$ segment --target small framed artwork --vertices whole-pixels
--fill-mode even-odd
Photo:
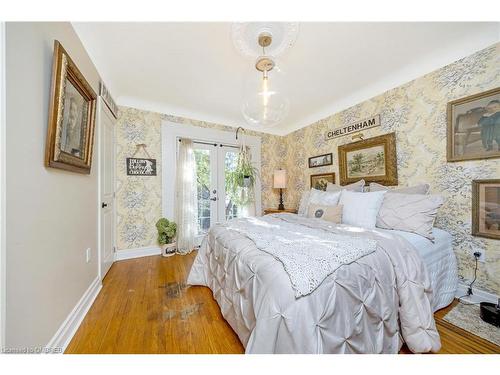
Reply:
[[[85,174],[90,174],[92,157],[96,95],[92,88],[59,42],[55,40],[54,47],[51,97],[45,154],[45,166],[62,169]]]
[[[328,181],[329,182],[333,184],[335,183],[335,173],[322,173],[324,174],[319,174],[311,175],[310,178],[310,184],[311,188],[312,188],[325,191],[327,186]]]
[[[450,162],[491,158],[500,158],[500,87],[492,90],[487,91],[449,102],[447,106],[447,160]]]
[[[375,182],[384,185],[398,185],[397,170],[396,147],[396,140],[395,133],[390,133],[385,135],[375,137],[340,146],[338,147],[339,159],[340,183],[342,185],[350,184],[363,179],[367,182]]]
[[[317,155],[319,156],[310,157],[308,160],[309,164],[309,168],[313,168],[318,167],[331,165],[333,164],[333,160],[332,153],[327,153],[329,154]]]
[[[492,179],[488,180],[472,180],[472,235],[496,239],[500,239],[500,179]]]

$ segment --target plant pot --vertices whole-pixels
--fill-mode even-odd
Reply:
[[[171,257],[169,256],[175,255],[176,251],[176,244],[174,241],[173,243],[161,245],[162,252],[162,256],[167,257]]]
[[[243,186],[241,186],[246,188],[250,187],[252,180],[251,182],[251,177],[249,176],[244,176],[243,182]]]

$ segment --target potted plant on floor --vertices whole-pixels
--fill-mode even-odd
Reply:
[[[162,255],[166,257],[174,255],[176,251],[176,244],[175,239],[177,226],[176,223],[165,218],[161,218],[157,221],[156,226],[158,233],[158,241],[161,247],[162,251]]]

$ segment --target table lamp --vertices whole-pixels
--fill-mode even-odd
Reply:
[[[278,208],[278,210],[285,210],[285,208],[283,203],[283,199],[282,190],[287,187],[286,186],[286,170],[285,170],[279,169],[281,170],[276,170],[274,173],[274,182],[273,187],[280,190],[280,202]]]

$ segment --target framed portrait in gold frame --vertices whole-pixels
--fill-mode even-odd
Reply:
[[[489,179],[485,180],[472,180],[472,235],[477,236],[495,239],[500,239],[500,179]]]
[[[54,44],[51,96],[45,154],[45,166],[86,174],[90,174],[92,157],[96,104],[96,94],[60,43],[56,40]]]
[[[447,106],[447,161],[452,162],[458,161],[473,160],[493,158],[500,158],[500,87],[495,89],[472,95],[449,102]]]
[[[327,183],[330,183],[334,184],[335,182],[335,173],[323,173],[321,174],[316,174],[310,175],[310,187],[318,190],[322,190],[325,191],[327,186]]]
[[[397,171],[396,142],[395,132],[363,140],[344,145],[338,147],[339,161],[340,183],[342,185],[350,184],[363,179],[367,182],[375,182],[384,185],[398,185]]]

